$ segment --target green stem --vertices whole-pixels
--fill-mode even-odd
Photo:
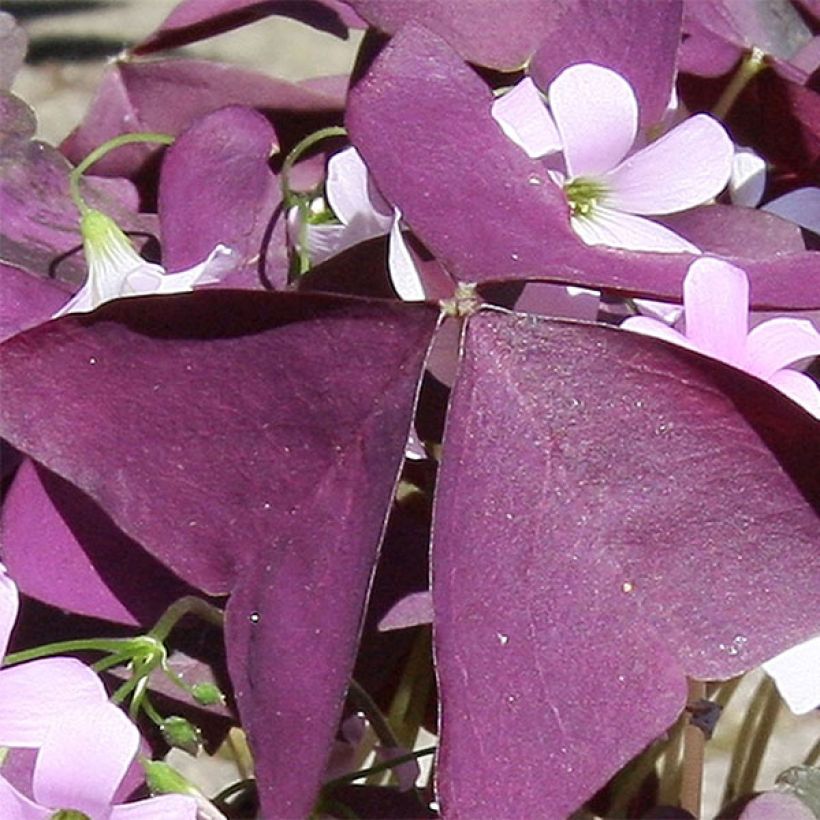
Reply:
[[[764,696],[759,708],[759,717],[755,727],[754,737],[738,781],[738,796],[750,793],[754,788],[769,741],[781,709],[781,700],[773,681],[767,677]]]
[[[684,729],[683,736],[683,755],[681,773],[680,807],[697,818],[701,815],[702,788],[705,742],[706,738],[702,730],[697,726],[692,724],[690,719]],[[698,680],[688,679],[688,703],[692,706],[705,699],[706,689],[705,683]]]
[[[355,706],[365,714],[381,744],[388,747],[398,747],[400,744],[391,726],[375,702],[362,686],[351,678],[348,694]]]
[[[347,135],[346,128],[339,126],[330,126],[319,130],[300,140],[289,153],[282,165],[280,177],[283,199],[286,207],[291,207],[294,195],[289,182],[289,175],[296,162],[311,148],[322,140],[335,137],[342,137]]]
[[[682,747],[685,726],[688,720],[688,715],[685,711],[669,730],[669,738],[661,762],[659,777],[659,803],[665,805],[673,805],[680,795]]]
[[[326,791],[342,785],[353,782],[358,779],[367,777],[393,768],[404,763],[434,754],[437,750],[437,747],[433,746],[404,754],[365,769],[343,775],[327,782],[323,787]]]
[[[114,667],[126,664],[134,656],[129,652],[123,652],[121,653],[115,653],[108,656],[93,664],[91,667],[94,672],[98,674]]]
[[[82,651],[90,651],[109,652],[123,655],[123,650],[134,640],[130,638],[122,639],[82,639],[58,642],[28,649],[7,655],[2,665],[9,666],[53,655]]]
[[[187,614],[193,614],[221,628],[224,624],[224,612],[218,608],[195,596],[185,596],[169,606],[150,631],[148,635],[161,643],[165,642],[169,634],[179,621]]]
[[[431,661],[432,641],[430,627],[422,627],[414,643],[388,713],[388,719],[391,726],[395,727],[399,743],[405,747],[412,748],[423,720],[433,682],[433,673]]]
[[[725,119],[739,96],[748,83],[761,71],[766,67],[765,58],[767,54],[757,47],[752,47],[751,51],[745,55],[740,65],[713,108],[711,114],[718,119]]]
[[[768,721],[772,700],[779,709],[779,700],[773,683],[767,675],[758,686],[748,706],[747,711],[736,737],[729,771],[726,778],[721,806],[725,807],[744,794],[749,775],[752,774],[756,777],[762,755],[755,748],[758,731],[765,717]]]
[[[820,740],[818,740],[807,754],[803,762],[803,765],[813,767],[817,766],[820,761]]]
[[[71,196],[81,214],[86,213],[89,209],[80,191],[79,183],[82,176],[90,167],[113,150],[124,145],[136,143],[158,143],[166,145],[173,144],[175,137],[165,134],[148,132],[122,134],[107,141],[95,149],[89,154],[69,173],[69,185]]]
[[[157,712],[146,695],[141,702],[141,708],[148,718],[157,726],[161,729],[165,723],[165,719]]]

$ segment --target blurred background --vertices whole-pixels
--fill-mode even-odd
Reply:
[[[38,135],[49,143],[59,143],[81,119],[103,75],[107,62],[157,28],[179,0],[0,0],[0,10],[12,14],[30,37],[26,63],[17,77],[12,90],[34,107],[39,121]],[[344,41],[283,17],[271,17],[245,27],[175,51],[154,55],[149,60],[171,55],[210,59],[248,67],[267,74],[292,80],[349,72],[362,32],[352,32],[349,39]]]

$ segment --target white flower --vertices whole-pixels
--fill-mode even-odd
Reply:
[[[85,212],[81,222],[84,250],[88,264],[88,277],[81,289],[55,314],[55,318],[70,313],[90,312],[105,302],[124,297],[151,294],[168,294],[190,291],[197,285],[217,282],[232,268],[231,249],[218,244],[204,261],[188,270],[168,274],[162,266],[145,261],[136,251],[132,243],[114,221],[103,213],[92,209]]]
[[[689,118],[655,141],[634,151],[638,132],[638,103],[631,85],[619,73],[595,64],[577,64],[562,71],[548,89],[549,113],[534,86],[521,84],[510,93],[517,96],[511,101],[497,100],[492,113],[503,129],[533,157],[554,153],[558,144],[563,152],[564,171],[551,173],[555,181],[562,185],[572,211],[571,220],[573,228],[586,243],[643,251],[700,253],[698,248],[665,227],[644,217],[683,211],[709,201],[725,187],[729,179],[733,153],[732,143],[721,124],[705,114]]]
[[[325,192],[328,203],[340,224],[308,224],[304,226],[306,251],[314,264],[324,261],[368,239],[389,234],[388,249],[388,268],[392,284],[398,295],[404,301],[425,300],[425,294],[419,273],[401,232],[401,212],[396,208],[392,208],[372,187],[366,165],[356,149],[351,146],[333,155],[328,162],[328,173],[325,185]]]

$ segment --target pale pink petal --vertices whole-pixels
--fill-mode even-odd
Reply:
[[[820,387],[808,376],[792,369],[783,369],[772,375],[767,381],[782,392],[816,418],[820,418]]]
[[[629,83],[618,73],[598,65],[585,63],[571,66],[560,73],[551,84],[549,90],[549,105],[560,135],[569,177],[600,175],[615,167],[631,148],[637,134],[638,110],[636,97]]]
[[[68,710],[50,729],[39,752],[33,777],[33,794],[36,800],[44,805],[73,808],[86,813],[91,817],[107,816],[113,797],[139,747],[139,731],[119,708],[107,701],[90,707]]]
[[[703,256],[692,263],[684,280],[684,297],[686,337],[702,352],[741,368],[745,366],[748,317],[749,284],[746,272],[724,261]]]
[[[218,283],[236,267],[236,261],[233,250],[225,245],[219,244],[213,249],[205,260],[188,270],[164,274],[156,292],[164,294],[187,292],[197,286]]]
[[[635,298],[634,303],[641,314],[660,320],[669,325],[674,325],[682,315],[684,309],[681,305],[665,302]]]
[[[651,251],[665,253],[675,253],[686,252],[694,254],[701,253],[697,247],[668,228],[645,218],[602,206],[597,206],[589,217],[571,217],[571,225],[584,242],[593,245],[601,244],[613,247],[639,251]]]
[[[744,147],[737,147],[733,158],[731,176],[729,182],[729,194],[733,204],[746,207],[756,207],[762,198],[766,182],[766,161],[750,148]]]
[[[137,802],[113,807],[110,814],[110,820],[197,820],[197,802],[195,798],[187,795],[170,794],[155,797]]]
[[[820,234],[820,189],[814,186],[795,190],[767,203],[761,209],[772,213],[815,233]]]
[[[52,817],[52,810],[39,806],[20,792],[0,775],[0,816],[5,820],[47,820]]]
[[[388,253],[388,268],[391,281],[398,296],[404,301],[423,301],[426,297],[419,271],[413,258],[406,244],[400,226],[401,214],[396,208],[389,236]]]
[[[734,152],[733,145],[724,128],[718,121],[707,115],[697,115],[683,122],[665,135],[630,157],[604,176],[601,181],[608,187],[605,204],[619,210],[645,215],[673,213],[691,208],[710,200],[723,190],[729,180]]]
[[[544,100],[531,78],[526,77],[510,90],[492,103],[491,114],[507,136],[518,145],[532,158],[539,158],[561,149],[561,138]]]
[[[335,215],[343,224],[347,224],[360,212],[373,210],[368,191],[368,171],[357,150],[351,146],[335,154],[329,159],[327,177],[325,187],[325,195]]]
[[[348,226],[339,224],[322,224],[314,225],[309,223],[305,226],[302,241],[312,264],[318,264],[340,253],[349,246],[347,239],[352,238]]]
[[[742,147],[736,147],[733,159],[728,189],[731,201],[736,205],[753,208],[757,206],[764,193],[766,181],[766,161],[750,148]]]
[[[641,316],[626,318],[620,325],[621,328],[644,335],[651,336],[691,350],[696,349],[686,337],[678,331],[659,320]]]
[[[773,373],[802,359],[820,355],[820,333],[809,320],[786,317],[778,317],[762,323],[751,330],[747,340],[747,359],[749,372],[768,380]]]
[[[781,696],[793,713],[797,715],[807,714],[820,706],[820,635],[789,649],[762,665],[763,669],[774,681]]]
[[[106,694],[100,679],[88,666],[73,658],[58,657],[33,661],[0,670],[0,746],[31,748],[41,745],[52,723],[68,711],[92,704],[105,702]]]
[[[19,609],[19,595],[16,584],[7,574],[5,566],[0,563],[0,663],[6,653],[11,632],[15,623]]]

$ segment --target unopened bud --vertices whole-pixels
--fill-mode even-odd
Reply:
[[[164,721],[161,727],[162,734],[165,740],[169,745],[183,750],[194,756],[200,751],[202,744],[202,738],[200,729],[183,717],[171,716]]]
[[[214,683],[202,682],[192,685],[192,695],[196,702],[204,706],[222,705],[225,701],[224,694]]]
[[[145,771],[148,788],[153,795],[162,794],[180,794],[195,795],[199,794],[198,790],[174,768],[162,761],[154,761],[143,757],[140,761]]]

